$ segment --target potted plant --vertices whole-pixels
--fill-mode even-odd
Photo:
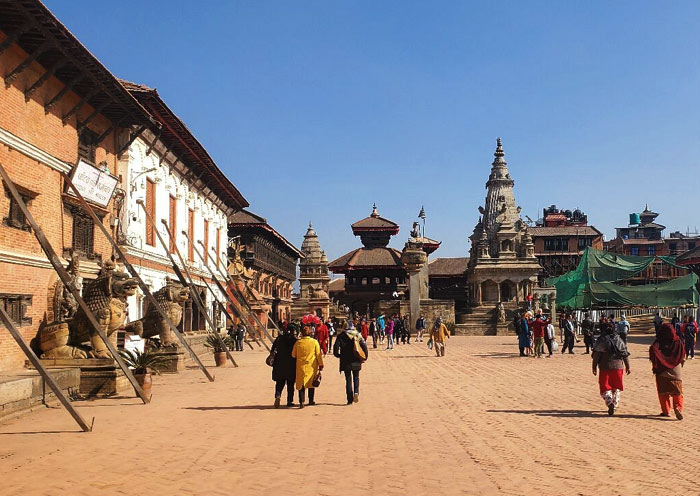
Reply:
[[[167,358],[162,355],[149,350],[142,352],[137,350],[133,351],[125,349],[121,349],[120,355],[127,365],[133,369],[133,373],[135,378],[143,390],[147,397],[151,397],[152,379],[151,374],[154,373],[160,375],[160,369],[166,366]]]
[[[208,334],[204,343],[205,346],[213,350],[216,366],[219,367],[226,365],[226,351],[233,346],[233,340],[227,335],[223,336],[213,333]]]

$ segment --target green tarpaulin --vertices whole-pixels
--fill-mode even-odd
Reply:
[[[640,273],[652,264],[656,257],[642,257],[619,255],[587,247],[577,268],[561,276],[547,280],[548,285],[557,287],[557,304],[564,307],[579,308],[589,308],[595,306],[631,306],[672,307],[684,305],[697,305],[698,295],[695,285],[698,279],[694,273],[664,283],[633,286],[624,286],[616,283],[632,277]],[[665,263],[676,266],[674,257],[658,257]]]

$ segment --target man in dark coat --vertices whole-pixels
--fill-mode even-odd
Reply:
[[[275,400],[274,405],[277,409],[280,405],[282,392],[285,386],[287,387],[287,407],[294,406],[294,398],[296,371],[296,359],[292,357],[292,350],[296,341],[294,330],[292,326],[288,326],[284,333],[278,336],[275,340],[271,349],[271,353],[275,353],[274,363],[272,369],[272,378],[275,383]]]
[[[345,373],[347,404],[350,405],[359,401],[359,376],[362,364],[368,358],[368,348],[366,343],[359,332],[354,328],[352,322],[348,322],[348,328],[340,333],[337,338],[333,348],[333,353],[335,357],[339,358],[339,371]],[[364,360],[355,355],[355,340],[357,340],[365,356]]]

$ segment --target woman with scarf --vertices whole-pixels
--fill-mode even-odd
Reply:
[[[394,347],[394,319],[390,318],[386,320],[384,329],[387,339],[387,346],[386,350],[393,349]]]
[[[657,338],[651,346],[649,352],[649,357],[652,363],[652,370],[655,376],[657,391],[662,411],[660,416],[669,417],[672,404],[675,415],[678,420],[682,420],[683,398],[681,369],[685,360],[685,347],[683,341],[679,339],[673,326],[667,323],[662,323],[658,329]]]
[[[601,325],[601,335],[594,345],[592,356],[592,371],[595,376],[598,370],[599,385],[600,393],[608,408],[608,414],[613,416],[615,409],[619,406],[620,394],[624,389],[623,382],[623,365],[626,375],[630,373],[629,353],[626,345],[616,333],[611,323],[607,322]]]

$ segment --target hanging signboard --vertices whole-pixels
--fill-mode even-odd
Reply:
[[[108,171],[104,171],[86,162],[81,159],[74,168],[71,178],[72,182],[86,200],[106,209],[117,185],[118,179],[110,174]],[[67,194],[76,196],[70,188]]]

